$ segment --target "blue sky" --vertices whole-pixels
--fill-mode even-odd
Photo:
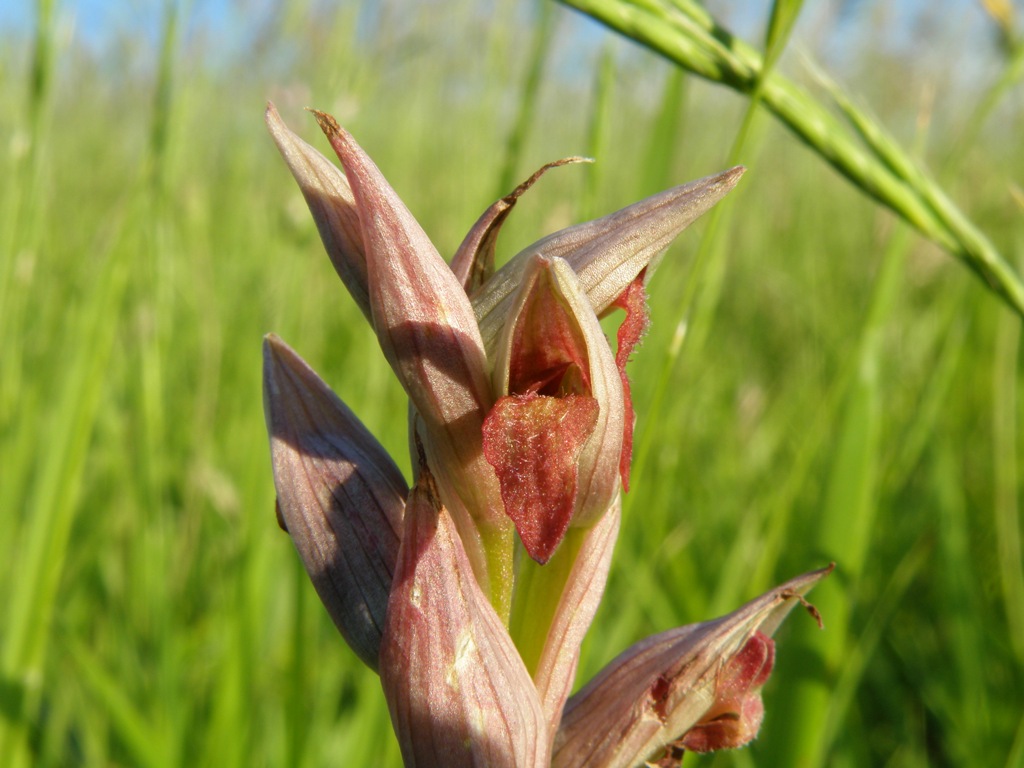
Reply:
[[[841,65],[845,53],[856,53],[855,49],[874,45],[911,49],[917,45],[928,51],[928,32],[921,33],[922,19],[927,18],[932,30],[942,24],[946,36],[964,43],[959,49],[966,51],[992,50],[985,40],[992,30],[982,8],[982,0],[815,0],[805,4],[801,22],[806,29],[811,29],[815,19],[836,8],[843,9],[841,25],[832,24],[829,31],[833,39],[818,42],[824,50],[834,54],[833,66]],[[131,38],[157,40],[165,0],[54,0],[62,30],[72,30],[78,43],[99,51],[112,40]],[[182,34],[187,39],[190,30],[203,29],[225,43],[226,52],[237,51],[252,28],[246,21],[264,18],[275,0],[176,0],[182,12]],[[766,0],[705,0],[715,16],[727,18],[731,28],[741,36],[749,38],[759,33],[756,27],[765,16],[770,3]],[[33,31],[36,0],[0,0],[0,35],[28,38]],[[878,40],[870,36],[879,28],[885,29],[885,39]],[[932,54],[941,57],[945,52],[933,47]],[[1022,0],[1013,0],[1020,16]],[[881,14],[884,24],[877,22]]]
[[[78,42],[94,50],[101,49],[115,39],[129,37],[157,40],[166,3],[162,0],[53,0],[59,24],[66,30],[72,30]],[[262,3],[243,0],[176,0],[184,19],[186,35],[189,28],[202,27],[221,33],[230,39],[239,37],[232,22],[242,11],[241,6],[258,6]],[[32,36],[35,24],[36,0],[0,0],[0,33],[13,33],[17,36]]]

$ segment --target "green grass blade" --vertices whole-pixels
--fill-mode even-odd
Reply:
[[[307,684],[310,664],[304,640],[307,623],[307,596],[309,580],[300,560],[297,556],[293,559],[292,580],[294,585],[293,598],[292,635],[290,645],[291,658],[289,664],[286,718],[287,735],[285,764],[299,768],[307,763],[310,722],[304,711],[304,702],[311,696]]]
[[[1024,44],[1018,43],[1009,60],[994,83],[990,86],[972,113],[954,145],[954,149],[948,161],[952,167],[960,167],[968,151],[975,146],[976,140],[985,125],[999,106],[1024,76]]]
[[[56,0],[37,0],[34,38],[24,104],[18,104],[15,113],[19,115],[24,107],[25,121],[14,121],[10,148],[11,168],[0,197],[4,224],[0,230],[0,339],[6,340],[9,352],[0,368],[0,430],[4,427],[18,400],[23,394],[23,364],[20,344],[12,343],[22,338],[27,314],[32,312],[23,286],[27,279],[20,276],[40,248],[47,209],[42,187],[47,155],[47,145],[54,75],[57,53]],[[14,147],[19,133],[24,144],[19,151]]]
[[[765,43],[765,49],[761,79],[763,79],[764,74],[771,71],[785,48],[803,6],[803,0],[775,0],[772,4],[771,12],[766,30]]]
[[[1024,667],[1024,558],[1021,543],[1020,513],[1017,501],[1020,485],[1017,469],[1019,422],[1017,399],[1020,328],[1020,318],[1004,312],[999,318],[993,367],[993,439],[994,475],[993,479],[995,523],[1000,580],[1009,633],[1018,664]]]
[[[697,250],[680,303],[680,309],[675,321],[676,327],[685,329],[680,344],[671,347],[661,370],[657,393],[647,418],[658,419],[664,403],[664,398],[677,366],[689,364],[694,367],[704,354],[706,341],[726,282],[728,240],[723,233],[729,228],[737,197],[733,195],[716,206],[708,215],[705,231]],[[738,564],[749,560],[753,534],[758,526],[749,522],[738,532],[710,607],[714,613],[725,613],[738,601],[748,582],[748,570]],[[763,69],[751,95],[724,165],[730,167],[747,161],[754,153],[750,146],[760,102],[761,83],[771,72],[771,65]],[[776,2],[773,6],[767,32],[765,60],[773,64],[783,52],[800,9],[801,2]],[[653,429],[643,434],[636,461],[638,476],[642,471],[652,447]]]
[[[764,78],[761,95],[766,106],[809,147],[866,194],[890,208],[981,276],[985,283],[1019,313],[1024,314],[1024,284],[993,245],[948,198],[945,194],[911,163],[914,172],[909,178],[898,174],[861,145],[828,110],[793,83],[776,73]],[[757,88],[763,61],[753,49],[717,25],[709,27],[706,12],[685,1],[677,4],[685,9],[682,15],[655,0],[562,0],[706,79],[748,94]]]
[[[815,603],[825,618],[827,630],[813,639],[811,646],[789,651],[820,657],[827,679],[817,675],[791,679],[777,706],[789,716],[772,735],[772,765],[815,766],[827,764],[824,739],[827,723],[833,707],[832,691],[837,676],[844,666],[849,647],[858,630],[854,625],[851,605],[857,601],[857,590],[869,544],[876,509],[879,435],[879,394],[874,355],[869,353],[862,356],[859,373],[849,393],[836,438],[836,446],[817,534],[822,559],[837,561],[836,579],[825,589],[815,593]]]
[[[610,150],[611,126],[613,114],[616,65],[614,52],[611,46],[607,44],[601,49],[593,91],[594,95],[590,116],[589,136],[587,142],[587,155],[592,158],[606,160],[604,164],[597,162],[589,171],[580,217],[587,220],[596,218],[604,213],[599,210],[598,195],[605,176],[604,167],[614,156]]]
[[[955,451],[947,438],[939,442],[931,467],[937,502],[939,556],[943,565],[940,575],[952,651],[951,669],[955,671],[956,685],[955,707],[947,716],[950,723],[957,723],[950,735],[951,746],[966,764],[984,752],[985,736],[992,728],[984,658],[979,651],[986,643],[984,628],[975,618],[975,607],[984,600],[976,588],[979,583],[978,568],[971,555],[971,523]]]
[[[818,749],[819,754],[833,754],[832,749],[835,742],[843,733],[843,725],[865,673],[878,651],[878,645],[884,641],[885,635],[898,613],[915,580],[920,577],[932,552],[931,542],[923,535],[898,563],[878,597],[862,627],[851,633],[851,641],[843,656],[841,668],[837,670],[836,683],[828,702],[828,715]],[[826,629],[831,631],[832,627],[826,624]],[[826,760],[821,763],[827,765],[830,761]],[[810,738],[818,738],[817,733]]]
[[[26,724],[39,700],[37,684],[48,650],[48,631],[59,604],[58,588],[68,547],[93,428],[102,398],[106,369],[113,347],[120,316],[109,308],[120,306],[127,275],[118,253],[107,254],[104,267],[75,325],[79,333],[69,339],[65,378],[47,430],[47,449],[33,486],[21,536],[22,547],[14,569],[20,583],[8,605],[3,642],[3,671],[7,680],[25,685],[26,697],[16,721],[0,724],[0,764],[16,767],[26,759]]]
[[[67,647],[72,661],[82,682],[95,699],[97,705],[108,717],[115,737],[126,748],[132,759],[132,764],[152,768],[159,768],[166,764],[160,755],[160,743],[148,726],[144,716],[127,696],[121,681],[107,671],[93,652],[77,640],[73,640]]]
[[[553,14],[548,3],[544,3],[539,6],[539,17],[534,27],[533,42],[528,59],[528,68],[523,82],[514,124],[508,136],[498,188],[493,196],[495,200],[509,193],[520,182],[520,160],[530,127],[536,122],[537,104],[546,61],[554,38]]]
[[[823,559],[837,562],[836,579],[815,595],[815,602],[826,621],[827,630],[797,651],[819,658],[821,665],[811,676],[796,674],[782,695],[779,705],[789,716],[772,734],[767,746],[772,764],[809,768],[829,764],[828,723],[837,721],[844,715],[832,693],[860,630],[854,623],[854,609],[866,599],[861,583],[875,529],[879,492],[881,437],[880,413],[882,408],[879,374],[881,362],[881,333],[894,305],[905,262],[904,241],[894,237],[886,253],[854,361],[856,371],[849,385],[838,424],[821,514],[814,521],[816,548]]]
[[[683,114],[687,91],[686,82],[687,75],[683,70],[676,68],[667,75],[664,87],[659,100],[659,110],[647,142],[647,149],[642,162],[644,180],[636,196],[638,199],[668,188],[680,180],[672,176],[683,142]]]
[[[1022,714],[1010,752],[1007,758],[1006,765],[1007,768],[1022,768],[1024,765],[1024,714]]]

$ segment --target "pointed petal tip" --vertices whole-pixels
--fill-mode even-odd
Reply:
[[[370,194],[376,196],[383,193],[391,193],[394,198],[391,205],[405,210],[404,204],[388,183],[374,161],[354,138],[351,133],[341,126],[333,116],[320,110],[308,108],[315,118],[339,160],[345,176],[354,193],[357,187],[363,190],[363,195]],[[356,193],[356,208],[365,211],[371,204]],[[411,220],[415,221],[410,213],[405,211]]]
[[[344,141],[348,138],[349,134],[340,126],[335,118],[329,114],[320,110],[306,108],[315,118],[324,134],[331,142],[334,146],[335,139]]]
[[[718,173],[710,175],[684,185],[680,189],[691,189],[695,192],[699,190],[709,192],[714,199],[718,200],[734,188],[748,169],[742,165],[737,165]]]
[[[492,204],[478,219],[460,245],[451,262],[451,268],[469,295],[485,283],[493,273],[496,241],[504,222],[519,198],[535,184],[550,169],[571,164],[595,162],[592,157],[570,156],[545,164],[509,193]]]
[[[337,273],[365,316],[370,317],[365,249],[356,205],[348,178],[345,173],[316,149],[301,138],[287,126],[271,103],[266,110],[266,125],[306,201],[326,251]],[[314,112],[328,133],[328,137],[339,156],[344,152],[350,153],[335,120],[324,113]]]
[[[515,292],[525,259],[538,252],[566,259],[576,273],[595,311],[601,316],[635,277],[646,267],[648,280],[663,252],[682,231],[721,200],[734,188],[746,170],[742,165],[667,189],[605,216],[558,231],[527,246],[472,295],[489,352],[493,350],[509,296]]]
[[[277,375],[281,367],[280,356],[282,348],[287,349],[287,345],[275,334],[269,333],[264,336],[262,348],[264,392],[266,414],[269,419],[270,413],[271,395],[277,396]]]
[[[264,114],[264,120],[267,127],[272,136],[279,145],[285,140],[289,131],[284,121],[273,102],[268,100]]]
[[[264,336],[263,345],[264,372],[266,376],[271,376],[282,369],[287,368],[305,370],[309,366],[294,350],[275,333],[269,333]]]
[[[747,169],[744,165],[737,165],[723,172],[719,175],[723,183],[727,185],[730,189],[736,185],[742,176],[746,173]]]
[[[303,358],[276,334],[266,334],[263,343],[263,375],[264,379],[266,416],[280,418],[282,414],[277,412],[286,407],[280,399],[286,390],[293,388],[300,381],[304,387],[314,390],[326,390],[327,386]]]
[[[508,195],[502,199],[508,202],[513,202],[531,187],[544,175],[551,169],[572,164],[592,164],[596,162],[594,158],[583,156],[568,156],[545,164],[536,171],[527,179],[519,185]]]
[[[293,137],[297,138],[287,126],[286,122],[281,116],[279,111],[273,101],[267,100],[264,112],[264,121],[272,135],[275,139],[282,140],[286,140]],[[312,111],[308,106],[307,111]]]
[[[345,171],[347,177],[350,172],[350,163],[360,154],[364,154],[349,132],[342,127],[332,115],[321,110],[306,107],[307,111],[312,114],[337,155]],[[372,162],[369,157],[365,157],[366,161]],[[353,183],[351,177],[348,182]]]
[[[270,436],[292,441],[296,436],[296,430],[315,433],[330,426],[329,422],[337,408],[349,417],[354,418],[337,396],[304,359],[276,334],[270,333],[263,338],[263,375],[265,416]],[[296,403],[306,401],[306,406],[297,408]],[[324,423],[318,423],[317,418],[326,419]]]
[[[730,168],[677,186],[648,198],[640,204],[649,201],[663,200],[669,203],[670,208],[675,208],[682,216],[677,220],[681,226],[676,234],[720,201],[733,190],[747,170],[746,166],[738,165]]]
[[[792,592],[794,596],[804,594],[820,581],[834,571],[836,567],[836,563],[834,561],[821,568],[814,570],[793,578],[779,586],[778,589],[784,592]]]

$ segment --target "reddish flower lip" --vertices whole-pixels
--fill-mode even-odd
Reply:
[[[619,489],[617,470],[622,447],[624,405],[621,382],[612,353],[588,300],[580,290],[574,273],[564,260],[537,256],[525,263],[522,281],[496,354],[493,387],[499,398],[484,423],[484,453],[498,475],[505,512],[512,520],[529,555],[544,564],[559,546],[570,524],[591,524],[606,512]]]
[[[773,639],[755,630],[740,651],[723,665],[716,679],[714,703],[707,713],[674,744],[684,749],[700,753],[736,748],[746,745],[758,734],[763,717],[764,709],[759,690],[766,682],[774,666],[775,648]]]

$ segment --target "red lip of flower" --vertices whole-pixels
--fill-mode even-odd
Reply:
[[[568,702],[580,647],[602,595],[619,524],[621,490],[627,489],[634,419],[625,365],[647,324],[644,285],[660,253],[684,228],[734,187],[742,167],[661,193],[608,216],[555,233],[535,243],[494,272],[494,246],[502,223],[519,198],[549,166],[485,211],[448,266],[371,159],[329,115],[314,113],[342,163],[342,171],[288,129],[271,105],[266,112],[269,130],[304,194],[334,267],[369,322],[411,405],[410,438],[419,477],[411,492],[388,454],[343,403],[290,348],[272,335],[264,343],[265,407],[280,515],[329,613],[359,657],[379,673],[407,765],[630,765],[658,754],[735,747],[755,736],[760,724],[760,687],[770,672],[774,650],[769,634],[787,608],[828,571],[819,571],[794,580],[714,623],[685,627],[634,646]],[[604,683],[639,662],[657,673],[639,689]],[[614,354],[597,320],[617,307],[627,310]],[[686,658],[685,669],[705,668],[699,678],[677,671]],[[652,711],[660,725],[652,731],[646,719]]]
[[[537,255],[526,263],[522,283],[501,340],[494,373],[494,389],[501,394],[483,423],[484,454],[498,475],[505,512],[514,522],[525,549],[536,562],[546,563],[561,542],[571,522],[583,526],[605,514],[619,489],[618,471],[622,449],[624,410],[622,383],[614,359],[596,317],[578,285],[576,275],[564,260]]]

